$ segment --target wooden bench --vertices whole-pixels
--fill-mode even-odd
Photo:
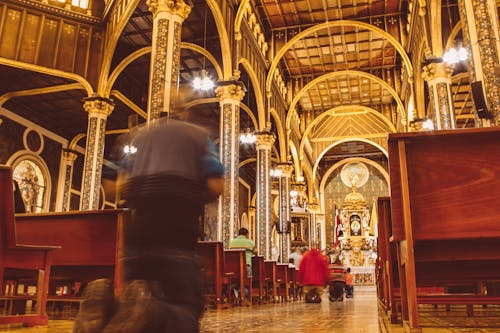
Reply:
[[[231,288],[233,272],[226,272],[224,260],[224,251],[222,242],[208,241],[202,241],[197,243],[196,251],[199,256],[203,272],[204,284],[204,294],[208,304],[212,304],[216,308],[221,308],[231,306]]]
[[[264,277],[264,256],[253,255],[252,258],[252,272],[253,270],[252,279],[252,294],[251,292],[252,297],[257,298],[257,303],[262,303],[265,298],[265,289],[266,281]]]
[[[234,273],[234,277],[235,281],[238,281],[239,292],[238,297],[234,300],[241,305],[250,305],[252,296],[251,295],[252,288],[251,285],[251,279],[248,275],[246,263],[246,250],[240,249],[225,249],[224,253],[225,271]],[[248,297],[246,294],[246,289],[248,292]]]
[[[4,324],[21,323],[28,326],[41,325],[45,325],[49,322],[46,312],[46,300],[51,268],[51,257],[52,251],[60,248],[57,246],[45,246],[51,243],[44,240],[33,243],[27,240],[22,239],[16,231],[16,221],[14,215],[13,180],[11,167],[0,166],[0,292],[4,301],[10,301],[10,306],[5,306],[12,311],[13,304],[26,303],[27,299],[20,300],[19,297],[26,298],[28,296],[29,300],[36,301],[35,313],[31,315],[23,313],[16,315],[7,311],[6,315],[0,317],[0,324]],[[38,272],[35,278],[37,282],[36,291],[36,296],[18,295],[14,292],[9,295],[4,295],[5,288],[3,283],[6,271],[6,268],[25,270],[33,270]]]
[[[55,252],[52,258],[52,269],[50,295],[55,295],[55,282],[60,281],[71,281],[83,283],[100,278],[107,278],[114,280],[115,294],[119,295],[122,283],[121,270],[119,260],[123,245],[122,234],[126,210],[120,209],[116,210],[80,211],[33,214],[16,214],[18,240],[35,244],[51,243],[62,247],[62,249]]]
[[[289,301],[290,299],[289,295],[290,290],[290,286],[289,269],[288,264],[283,264],[278,263],[276,266],[277,290],[277,294],[281,301]]]
[[[265,260],[264,263],[264,279],[266,283],[266,293],[267,299],[274,302],[277,301],[278,294],[277,292],[278,288],[277,275],[277,264],[275,261]]]
[[[419,332],[417,286],[461,284],[480,284],[498,281],[500,262],[500,225],[499,221],[500,209],[498,202],[500,183],[500,131],[497,127],[446,131],[392,134],[389,138],[389,159],[391,183],[391,223],[389,239],[396,247],[401,295],[403,325],[407,331]],[[481,297],[465,299],[461,301],[479,301]]]
[[[479,295],[469,294],[417,294],[417,304],[445,305],[446,305],[446,310],[450,312],[450,305],[466,305],[467,316],[472,317],[474,312],[473,311],[473,305],[500,305],[500,297],[496,296]],[[394,295],[394,300],[396,308],[397,308],[401,301],[400,295]]]

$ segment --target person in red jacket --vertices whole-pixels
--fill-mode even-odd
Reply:
[[[320,303],[321,299],[318,288],[328,285],[328,259],[322,254],[320,250],[314,248],[307,252],[306,252],[301,261],[298,273],[298,281],[302,284],[305,295],[305,299],[307,303]]]

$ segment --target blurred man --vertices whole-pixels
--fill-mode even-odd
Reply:
[[[205,129],[186,122],[165,118],[147,127],[138,130],[129,136],[124,149],[127,154],[121,196],[125,206],[130,208],[130,213],[124,229],[124,252],[119,262],[123,265],[125,287],[118,309],[102,332],[109,333],[198,332],[198,322],[203,310],[201,267],[195,249],[198,233],[198,220],[205,203],[217,198],[223,191],[223,167],[217,157],[214,145]]]
[[[320,250],[316,248],[313,248],[306,252],[302,258],[298,273],[298,280],[302,285],[306,303],[321,303],[320,289],[328,284],[328,259],[322,254]]]

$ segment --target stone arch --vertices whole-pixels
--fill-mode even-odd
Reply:
[[[255,96],[257,106],[258,122],[258,130],[263,130],[265,127],[265,111],[264,100],[259,80],[256,74],[249,61],[245,58],[241,58],[238,63],[241,64],[247,73],[251,81]]]
[[[330,149],[340,144],[347,142],[357,141],[361,141],[369,144],[372,145],[377,148],[382,152],[383,152],[386,157],[388,157],[388,153],[386,149],[385,148],[370,140],[362,138],[358,138],[355,137],[338,141],[333,143],[322,151],[316,160],[313,169],[313,179],[317,179],[316,178],[317,169],[322,158]]]
[[[266,80],[266,92],[271,93],[271,82],[278,65],[284,55],[292,46],[294,44],[303,37],[322,29],[343,26],[352,26],[366,29],[377,33],[386,38],[390,44],[392,44],[401,57],[411,81],[413,74],[413,68],[411,62],[402,45],[391,35],[387,32],[373,25],[361,21],[343,20],[337,20],[335,21],[331,21],[315,25],[297,34],[282,47],[276,54],[270,66]],[[242,3],[239,9],[243,8],[244,3]]]
[[[395,90],[388,83],[374,75],[365,72],[354,70],[346,70],[342,71],[337,71],[328,73],[321,76],[311,81],[307,84],[296,94],[291,103],[287,115],[285,127],[289,130],[291,121],[292,113],[295,112],[295,108],[298,103],[300,99],[307,90],[316,84],[322,81],[339,76],[352,75],[363,77],[376,82],[388,90],[389,92],[395,100],[398,106],[398,110],[400,111],[402,118],[405,118],[405,111],[404,106],[400,98]]]
[[[379,112],[369,107],[358,105],[344,105],[346,106],[341,106],[333,108],[323,113],[314,119],[305,130],[300,143],[299,150],[299,157],[303,158],[304,154],[304,150],[305,142],[306,138],[314,126],[319,123],[322,119],[335,113],[339,111],[347,110],[360,111],[366,111],[373,114],[382,120],[393,132],[397,132],[395,126],[383,115]]]

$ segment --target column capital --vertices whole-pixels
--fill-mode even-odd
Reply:
[[[286,163],[278,163],[276,166],[277,169],[281,171],[281,177],[288,178],[290,178],[294,169],[294,167],[292,163],[284,162]]]
[[[313,213],[319,213],[320,211],[320,205],[316,203],[309,203],[308,206],[310,212]]]
[[[70,149],[64,148],[62,151],[62,157],[64,161],[72,162],[76,160],[77,156],[78,156],[76,151]]]
[[[257,132],[255,133],[256,139],[256,149],[271,149],[274,143],[275,139],[275,136],[270,132],[265,131],[261,132]]]
[[[248,206],[248,212],[251,213],[255,214],[256,210],[256,207],[254,206]]]
[[[437,63],[431,63],[423,67],[423,72],[422,76],[425,81],[432,81],[439,78],[450,80],[452,76],[454,68],[454,64],[449,64],[445,62],[441,62]]]
[[[89,116],[101,117],[105,118],[111,114],[116,104],[111,99],[105,98],[98,96],[93,96],[91,97],[85,98],[81,101],[83,101],[83,106],[86,112],[89,113]]]
[[[244,84],[240,81],[224,81],[219,83],[215,90],[216,95],[221,102],[226,99],[231,99],[241,101],[245,94],[245,90]]]
[[[291,184],[291,189],[297,191],[297,192],[305,195],[306,191],[306,183],[304,182],[295,182]]]
[[[153,14],[154,18],[160,12],[165,12],[180,16],[184,21],[188,17],[191,11],[192,5],[191,1],[187,1],[188,3],[182,0],[147,0],[146,4],[147,4],[148,8]]]

